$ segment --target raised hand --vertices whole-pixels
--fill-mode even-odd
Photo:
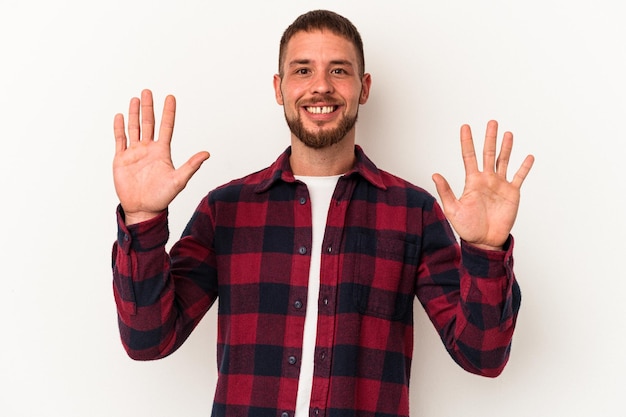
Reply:
[[[150,90],[143,90],[140,99],[134,97],[130,102],[128,120],[128,139],[125,130],[123,114],[114,115],[114,133],[116,145],[113,163],[113,172],[115,188],[126,217],[126,224],[132,224],[147,220],[164,211],[179,192],[183,190],[189,180],[209,156],[209,152],[200,152],[192,156],[187,162],[177,169],[173,165],[171,158],[171,142],[175,120],[176,102],[173,96],[166,96],[158,136],[158,140],[154,140],[155,123],[152,94]]]
[[[432,176],[442,203],[445,214],[460,238],[470,243],[486,249],[499,250],[507,239],[515,221],[519,205],[521,185],[532,167],[534,160],[533,155],[528,155],[510,182],[506,178],[508,165],[513,143],[513,134],[506,131],[503,136],[500,152],[496,161],[497,134],[498,126],[497,121],[490,121],[487,125],[483,153],[483,171],[479,170],[470,126],[464,124],[461,128],[461,146],[466,175],[463,193],[458,200],[445,179],[439,173]]]

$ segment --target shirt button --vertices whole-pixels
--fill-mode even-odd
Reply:
[[[287,412],[283,412],[281,415],[281,417],[289,417],[289,413]]]
[[[299,254],[303,255],[307,253],[307,251],[306,247],[302,246],[298,249]]]
[[[329,303],[329,299],[328,298],[324,298],[323,300],[323,304],[326,305],[330,304]]]
[[[315,408],[313,411],[313,414],[317,416],[318,414],[319,416],[320,412],[319,408]]]
[[[332,246],[328,246],[327,248],[327,252],[330,253],[332,253],[333,250]]]
[[[299,300],[298,300],[294,302],[294,307],[297,309],[301,309],[303,305],[303,303]]]
[[[326,352],[324,351],[323,350],[320,354],[320,356],[321,360],[325,360],[326,356]]]
[[[289,364],[293,365],[295,364],[297,360],[295,356],[290,356],[288,359]]]
[[[306,199],[305,197],[301,197],[299,201],[300,204],[303,205],[306,203]]]

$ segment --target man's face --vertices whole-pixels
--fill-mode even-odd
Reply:
[[[284,74],[274,76],[274,85],[277,102],[284,107],[284,113],[292,134],[308,146],[317,149],[336,144],[349,134],[353,134],[358,112],[359,104],[365,104],[368,98],[371,81],[369,74],[361,75],[355,46],[350,41],[328,31],[315,31],[313,32],[300,32],[293,36],[287,45],[282,70]]]

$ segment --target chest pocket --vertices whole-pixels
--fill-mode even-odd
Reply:
[[[412,312],[411,306],[413,301],[415,280],[418,260],[418,245],[399,238],[380,237],[373,234],[360,233],[358,237],[358,258],[356,259],[353,283],[353,291],[355,307],[362,314],[369,315],[389,320],[400,320],[406,317],[408,312]]]

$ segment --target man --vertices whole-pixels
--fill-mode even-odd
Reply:
[[[155,142],[152,94],[146,90],[130,103],[127,138],[122,114],[115,117],[116,152],[114,162],[114,181],[120,201],[118,212],[119,235],[114,247],[114,290],[123,345],[131,357],[142,360],[161,358],[176,350],[218,298],[218,375],[213,416],[408,416],[409,377],[413,344],[413,299],[417,295],[454,360],[467,371],[488,376],[498,376],[507,361],[521,296],[512,269],[513,240],[510,234],[519,204],[519,190],[534,161],[529,155],[510,183],[505,177],[512,145],[512,134],[505,132],[500,153],[496,161],[497,123],[488,122],[484,150],[484,170],[478,170],[470,127],[461,127],[461,146],[467,175],[464,193],[458,201],[442,176],[433,176],[447,216],[463,242],[460,247],[436,200],[422,189],[377,168],[355,144],[355,126],[359,106],[368,101],[372,77],[364,71],[362,39],[350,21],[329,11],[314,11],[300,16],[282,35],[278,74],[274,76],[274,91],[291,131],[291,146],[270,167],[213,190],[200,203],[180,239],[167,254],[167,207],[209,155],[200,151],[176,170],[170,160],[170,142],[174,125],[175,101],[170,95],[165,101],[158,138]]]

